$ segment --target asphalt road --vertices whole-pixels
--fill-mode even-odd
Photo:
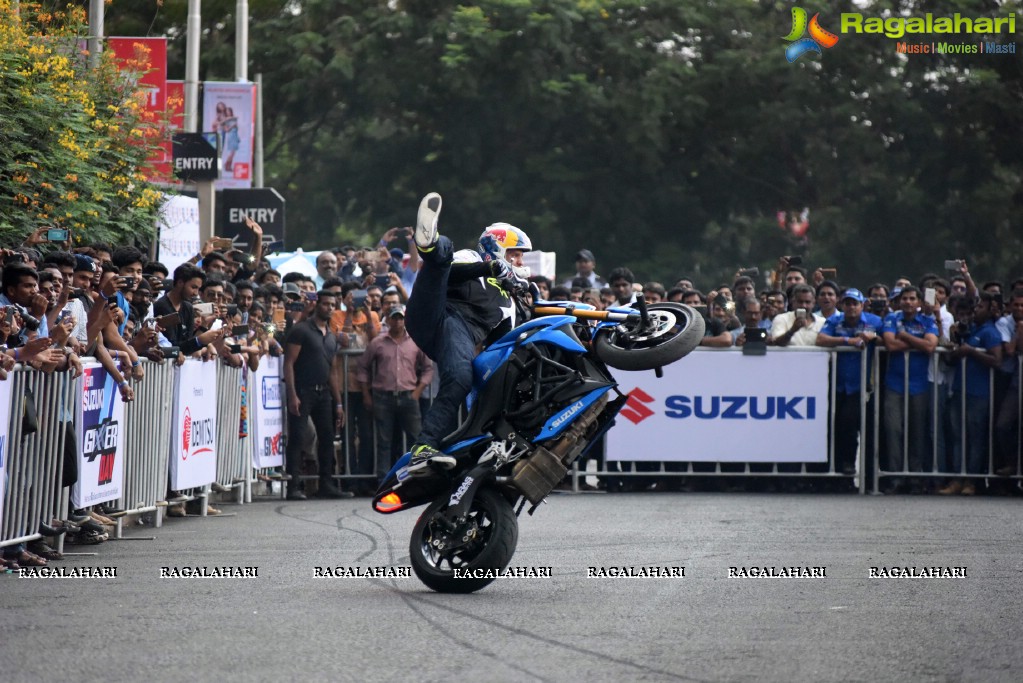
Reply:
[[[551,567],[550,578],[501,579],[474,595],[439,595],[412,578],[315,578],[316,567],[408,566],[408,537],[418,512],[376,515],[364,500],[287,502],[265,499],[247,506],[224,506],[233,517],[169,519],[163,528],[133,527],[125,540],[102,544],[54,566],[117,567],[117,578],[34,579],[0,575],[0,681],[587,681],[1018,681],[1022,679],[1023,525],[1019,499],[753,494],[556,495],[531,518],[522,519],[514,566]],[[684,578],[587,578],[588,567],[684,566]],[[729,567],[825,567],[826,578],[728,578]],[[869,578],[870,567],[966,567],[966,578]],[[256,578],[160,578],[161,568],[257,566]]]

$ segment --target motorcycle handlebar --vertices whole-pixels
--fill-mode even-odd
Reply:
[[[573,307],[555,306],[542,306],[534,306],[533,311],[534,315],[570,315],[579,319],[596,320],[624,321],[630,319],[630,314],[611,311],[601,311],[585,309],[577,309]]]

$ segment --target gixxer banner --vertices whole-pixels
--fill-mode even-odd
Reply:
[[[828,351],[789,352],[769,349],[765,356],[744,355],[737,352],[698,351],[664,368],[664,377],[659,379],[651,372],[614,372],[622,391],[630,396],[607,437],[607,460],[705,462],[827,462],[828,453]]]
[[[124,450],[124,406],[115,380],[100,364],[90,363],[84,366],[82,398],[76,412],[79,462],[78,467],[79,477],[71,492],[71,499],[75,509],[121,498],[123,492]]]
[[[175,394],[170,465],[170,489],[177,491],[212,483],[216,478],[217,452],[217,374],[215,365],[190,358],[176,370]]]

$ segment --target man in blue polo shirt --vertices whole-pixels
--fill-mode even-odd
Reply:
[[[958,299],[955,304],[955,316],[958,322],[968,323],[966,334],[959,337],[950,357],[956,363],[950,402],[953,472],[962,472],[964,430],[966,439],[966,473],[979,474],[985,471],[985,457],[988,453],[991,379],[991,370],[999,367],[1003,358],[1001,336],[996,327],[997,305],[998,295],[987,292],[980,292],[978,301],[972,306],[972,323],[970,319],[971,299]],[[939,493],[972,495],[976,492],[973,482],[953,481]]]
[[[886,470],[890,472],[910,471],[923,472],[929,443],[927,435],[928,385],[928,367],[931,355],[937,346],[938,331],[934,319],[918,313],[922,298],[919,288],[908,284],[901,289],[898,300],[900,310],[887,316],[883,328],[883,338],[885,346],[890,355],[885,379],[884,412],[886,455]],[[890,492],[897,491],[901,484],[896,479],[890,488]]]
[[[857,445],[860,433],[860,407],[864,388],[861,382],[861,365],[866,362],[866,375],[869,388],[873,343],[882,329],[884,323],[880,317],[863,311],[866,298],[859,289],[849,288],[842,293],[841,310],[828,318],[817,337],[816,345],[827,347],[852,347],[868,353],[843,352],[838,354],[836,365],[836,386],[834,420],[834,446],[835,470],[850,475],[855,473]],[[870,463],[869,451],[865,447],[865,462]],[[873,415],[873,410],[867,410],[868,419]]]

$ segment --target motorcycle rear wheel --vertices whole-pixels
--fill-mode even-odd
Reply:
[[[705,323],[702,315],[690,306],[673,302],[648,305],[648,311],[652,324],[652,329],[645,330],[639,329],[639,321],[622,324],[627,329],[605,331],[598,335],[595,341],[595,354],[610,367],[630,371],[647,370],[665,366],[685,356],[698,346],[704,334]]]
[[[470,507],[469,516],[475,521],[479,534],[478,538],[449,552],[439,551],[433,546],[433,540],[441,533],[437,515],[448,505],[448,497],[440,498],[428,507],[417,521],[410,540],[410,562],[417,577],[432,590],[445,593],[469,593],[479,590],[495,580],[495,574],[507,566],[516,548],[518,531],[517,519],[511,505],[506,498],[493,489],[483,488],[478,491]],[[462,573],[468,570],[489,570],[490,576],[455,577],[456,568]]]

